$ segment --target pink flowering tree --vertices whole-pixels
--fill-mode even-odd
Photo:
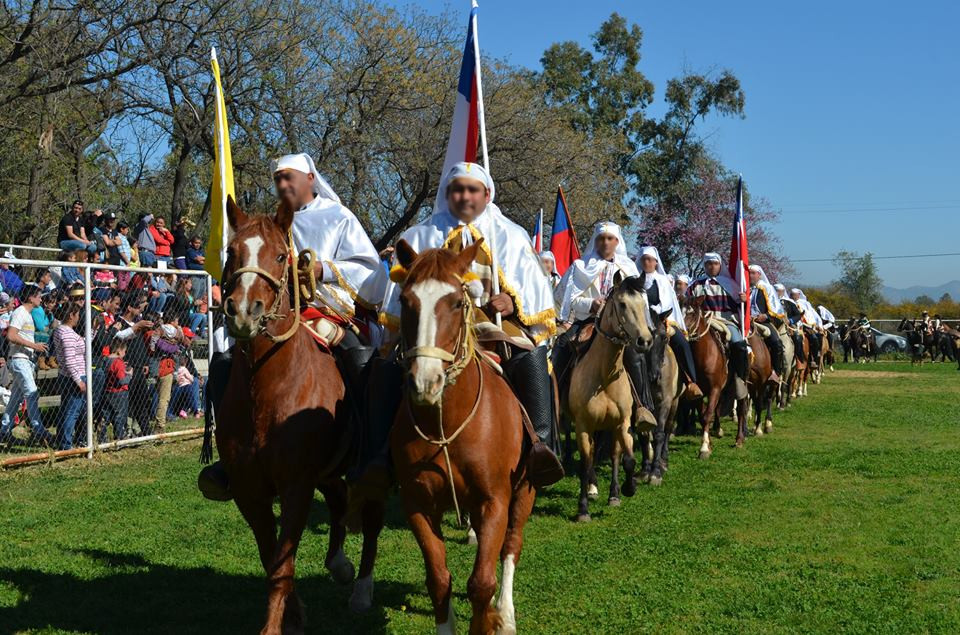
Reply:
[[[726,262],[730,249],[736,198],[737,176],[728,172],[713,158],[700,159],[684,183],[678,184],[668,196],[637,208],[635,221],[638,232],[638,245],[653,245],[657,247],[668,272],[676,274],[684,273],[695,276],[702,274],[701,260],[703,253],[710,251],[718,252]],[[745,188],[744,213],[749,245],[750,262],[761,265],[774,282],[794,272],[783,253],[780,239],[771,231],[779,216],[767,199],[749,196],[749,191]]]

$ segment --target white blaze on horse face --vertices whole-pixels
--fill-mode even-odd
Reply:
[[[240,285],[243,295],[239,303],[238,310],[238,317],[247,318],[248,302],[248,298],[250,290],[258,275],[252,272],[247,272],[240,275],[239,280]],[[243,268],[250,267],[256,268],[259,267],[259,252],[265,243],[262,237],[258,236],[254,236],[243,241],[248,251],[248,257],[246,262],[240,266]]]
[[[412,285],[411,291],[419,300],[420,306],[416,345],[417,348],[428,348],[436,346],[438,326],[436,307],[440,299],[456,291],[454,285],[433,279],[429,279]],[[417,357],[414,362],[413,374],[414,384],[418,397],[429,403],[434,404],[438,402],[443,386],[443,361],[437,358],[427,357]]]

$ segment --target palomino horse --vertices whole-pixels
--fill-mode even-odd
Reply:
[[[323,350],[300,323],[298,284],[289,285],[295,258],[289,232],[294,213],[282,205],[275,216],[247,216],[230,197],[227,209],[229,222],[234,231],[224,272],[224,310],[229,331],[237,341],[225,394],[215,409],[217,422],[216,443],[237,506],[254,533],[268,581],[268,613],[262,633],[302,632],[304,620],[303,608],[294,588],[295,558],[316,488],[323,494],[331,513],[330,539],[325,562],[335,581],[348,585],[354,579],[354,568],[342,550],[346,531],[340,523],[346,509],[346,488],[343,479],[351,436],[345,386],[333,357]],[[356,611],[371,607],[377,538],[383,524],[383,504],[371,503],[363,509],[363,548],[359,576],[349,603]],[[280,520],[278,537],[273,502],[279,496]]]
[[[523,544],[523,529],[534,504],[536,492],[527,480],[523,450],[525,430],[522,408],[504,378],[476,351],[472,319],[473,303],[466,290],[465,279],[482,241],[465,248],[459,255],[444,249],[430,249],[418,255],[403,239],[397,246],[397,260],[406,271],[401,296],[401,351],[408,370],[404,399],[391,433],[390,446],[408,521],[422,551],[438,634],[455,633],[452,586],[441,529],[442,513],[451,508],[468,513],[479,542],[473,572],[466,587],[473,610],[469,633],[516,633],[516,626],[512,592],[514,575]],[[497,607],[491,606],[497,584],[497,558],[502,562],[502,590]]]

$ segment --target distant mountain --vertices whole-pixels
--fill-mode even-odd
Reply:
[[[954,280],[949,282],[935,287],[923,286],[913,286],[903,289],[895,288],[884,285],[881,291],[886,300],[892,303],[898,303],[905,300],[914,301],[918,296],[925,295],[936,301],[945,293],[949,293],[955,301],[960,300],[960,280]]]

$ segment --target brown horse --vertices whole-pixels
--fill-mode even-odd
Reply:
[[[451,580],[441,528],[442,513],[452,507],[468,514],[477,535],[478,546],[473,572],[467,583],[467,594],[473,607],[469,633],[516,633],[513,599],[513,581],[523,542],[523,529],[534,503],[536,492],[527,479],[524,457],[524,426],[521,405],[502,376],[476,352],[472,321],[473,304],[466,290],[465,278],[481,244],[480,240],[458,254],[448,250],[430,249],[419,255],[402,239],[397,247],[397,259],[406,271],[401,296],[401,350],[408,370],[404,398],[391,433],[390,446],[407,517],[423,555],[438,634],[456,632]],[[492,604],[497,585],[497,558],[502,562],[502,588],[496,609]]]
[[[721,395],[730,377],[723,343],[720,334],[710,326],[707,314],[702,310],[703,298],[697,298],[689,301],[686,308],[685,322],[697,375],[697,382],[705,397],[705,404],[700,404],[701,433],[702,441],[699,452],[699,458],[706,459],[712,454],[712,443],[710,437],[710,426],[716,422],[718,436],[722,434],[719,424],[719,408]],[[742,444],[742,439],[738,437],[738,443]]]
[[[248,216],[229,198],[228,219],[234,231],[224,272],[224,310],[229,331],[237,341],[225,395],[215,409],[217,422],[216,441],[220,457],[228,475],[235,503],[255,535],[261,561],[268,578],[268,613],[262,633],[302,632],[304,621],[303,609],[294,588],[295,558],[316,488],[323,494],[330,511],[331,522],[326,564],[335,580],[345,585],[353,581],[354,568],[343,552],[345,530],[341,523],[346,507],[346,489],[344,481],[351,430],[346,391],[334,358],[319,347],[306,329],[300,328],[298,284],[291,293],[288,286],[295,259],[289,234],[294,213],[282,205],[275,216]],[[363,547],[360,571],[350,601],[351,609],[363,610],[371,606],[377,538],[383,524],[383,505],[371,502],[363,509]],[[280,520],[278,537],[273,502],[279,496]]]
[[[792,398],[807,396],[807,382],[810,370],[809,360],[810,358],[810,346],[809,339],[802,327],[798,327],[803,349],[796,350],[794,365],[789,380],[789,393]]]
[[[773,427],[772,412],[772,404],[777,386],[777,382],[771,382],[771,376],[773,371],[771,354],[764,340],[755,329],[750,335],[748,340],[753,354],[748,379],[750,405],[755,411],[755,426],[754,431],[757,436],[772,432]]]

